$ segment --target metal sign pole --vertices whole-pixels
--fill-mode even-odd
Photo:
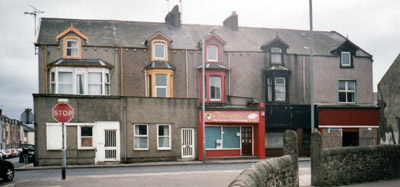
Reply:
[[[65,172],[66,166],[66,158],[65,145],[65,141],[64,122],[62,124],[62,180],[65,180],[66,178],[66,170]]]

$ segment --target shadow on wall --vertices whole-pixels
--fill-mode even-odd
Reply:
[[[379,124],[379,131],[380,143],[389,144],[398,144],[400,141],[400,136],[398,133],[398,139],[396,142],[396,137],[394,131],[392,127],[393,126],[392,124],[388,124],[388,121],[385,115],[384,111],[386,107],[386,102],[383,102],[382,99],[380,99],[378,102],[379,107],[380,105],[380,110],[381,118]],[[396,116],[397,126],[399,130],[400,128],[400,117]],[[381,94],[380,97],[380,98],[384,98],[383,97]]]

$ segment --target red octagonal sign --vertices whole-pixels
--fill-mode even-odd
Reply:
[[[74,111],[72,107],[69,104],[59,103],[54,107],[53,106],[52,112],[52,116],[57,122],[62,123],[68,123],[74,116]]]

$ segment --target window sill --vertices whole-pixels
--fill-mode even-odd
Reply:
[[[173,149],[169,148],[157,148],[157,150],[162,151],[169,151]]]
[[[132,150],[137,151],[149,151],[149,148],[135,148]]]
[[[208,148],[204,149],[207,151],[208,150],[213,150],[211,151],[220,150],[242,150],[239,148]]]
[[[97,148],[93,147],[79,147],[78,150],[94,150]]]

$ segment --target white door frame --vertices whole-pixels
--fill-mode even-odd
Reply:
[[[195,144],[194,132],[194,128],[182,128],[181,131],[181,154],[182,158],[193,158],[194,160],[195,154],[195,148],[194,144]]]
[[[120,161],[120,123],[117,121],[110,121],[112,122],[106,121],[102,121],[100,122],[96,122],[95,127],[94,125],[95,131],[94,135],[96,136],[96,143],[95,141],[96,150],[95,163],[107,161],[111,161],[112,160],[106,159],[105,158],[105,149],[106,151],[105,144],[105,130],[115,130],[116,132],[116,159],[112,161]]]

